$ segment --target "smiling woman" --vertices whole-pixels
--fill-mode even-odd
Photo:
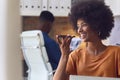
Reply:
[[[71,53],[70,52],[69,48],[70,42],[72,38],[67,37],[62,39],[61,43],[59,43],[61,50],[62,53],[58,68],[54,76],[53,80],[69,80],[69,75],[75,75],[90,76],[109,77],[113,77],[117,78],[120,77],[120,47],[116,46],[104,45],[102,42],[102,40],[107,39],[110,35],[110,33],[112,29],[114,26],[114,20],[112,12],[108,6],[103,2],[99,0],[85,0],[83,1],[79,1],[74,5],[72,6],[71,11],[69,16],[71,21],[74,28],[77,32],[81,39],[85,45],[84,46],[79,45],[79,47]]]

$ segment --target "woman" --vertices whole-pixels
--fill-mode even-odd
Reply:
[[[114,25],[114,20],[113,15],[111,11],[108,6],[106,6],[104,2],[96,0],[84,0],[86,1],[79,2],[73,6],[72,5],[70,16],[71,21],[73,24],[74,30],[75,28],[77,32],[80,36],[85,45],[80,46],[79,48],[75,50],[71,53],[68,52],[70,52],[69,47],[70,42],[72,38],[68,34],[64,39],[63,37],[61,42],[60,43],[58,38],[59,37],[57,37],[61,50],[62,53],[60,61],[57,69],[54,75],[53,80],[69,80],[69,75],[75,75],[90,76],[109,77],[120,77],[120,47],[116,46],[107,46],[102,43],[101,40],[103,40],[109,37],[110,35],[110,33]]]

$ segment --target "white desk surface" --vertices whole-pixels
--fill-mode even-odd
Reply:
[[[70,75],[70,80],[120,80],[120,78],[114,78],[102,77],[97,77],[85,76],[80,76],[74,75]]]

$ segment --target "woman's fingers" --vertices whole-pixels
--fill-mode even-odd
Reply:
[[[56,35],[56,39],[59,45],[61,44],[61,39],[60,41],[59,35]]]
[[[63,44],[70,44],[71,40],[74,36],[72,36],[68,34],[66,35],[56,35],[57,41],[60,45]]]
[[[71,40],[74,36],[72,36],[68,34],[69,35],[56,35],[57,41],[60,47],[63,54],[69,54],[70,52],[70,48],[69,48]]]

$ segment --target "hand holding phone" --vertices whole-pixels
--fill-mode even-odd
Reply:
[[[71,38],[71,39],[76,36],[68,35],[57,35],[57,40],[60,44],[62,41],[63,40],[66,38]]]
[[[63,55],[69,55],[70,51],[70,47],[71,39],[76,36],[72,36],[68,34],[69,35],[57,35],[56,38],[57,36],[57,41],[60,47],[62,54]]]

